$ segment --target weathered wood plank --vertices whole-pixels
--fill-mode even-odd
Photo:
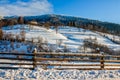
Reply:
[[[55,68],[53,69],[60,70],[70,70],[68,69],[72,70],[76,69],[77,70],[120,70],[120,68],[103,68],[105,69],[97,68]]]
[[[92,60],[86,59],[74,58],[34,58],[38,61],[78,61],[91,62],[100,62],[100,60]]]
[[[0,51],[0,55],[15,55],[22,56],[20,55],[27,56],[34,56],[34,54],[30,54],[22,53],[13,53],[5,52],[1,53]]]
[[[55,64],[51,63],[50,64],[48,63],[49,64],[45,63],[37,63],[37,65],[41,65],[50,66],[101,66],[101,64],[71,64],[73,63],[69,64],[59,64],[61,63],[57,64],[59,63],[53,63]]]
[[[80,70],[102,70],[99,68],[55,68],[53,69],[60,70],[75,70],[73,69]]]
[[[49,53],[45,52],[40,52],[35,55],[46,55],[59,56],[82,56],[91,57],[89,56],[94,57],[100,57],[104,55],[98,54],[83,54],[79,53],[81,54],[77,53],[78,54],[72,53],[51,53],[47,52]]]
[[[4,64],[17,65],[33,65],[33,63],[23,63],[15,62],[17,63],[9,62],[0,62],[0,64]]]
[[[10,60],[14,60],[25,61],[33,61],[33,59],[22,58],[18,58],[6,57],[0,57],[0,59]]]
[[[106,62],[120,62],[120,60],[103,60]]]
[[[103,64],[106,66],[119,66],[120,68],[120,64]]]
[[[29,69],[33,70],[33,68],[31,67],[0,67],[0,69]]]

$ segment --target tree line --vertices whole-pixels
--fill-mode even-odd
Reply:
[[[95,31],[99,31],[100,32],[112,34],[116,35],[120,35],[120,25],[118,24],[106,22],[102,22],[97,20],[93,20],[84,18],[74,17],[69,16],[53,15],[42,15],[40,16],[29,16],[21,17],[23,16],[17,17],[12,17],[14,18],[10,17],[10,18],[8,17],[4,19],[0,20],[0,27],[5,26],[10,26],[18,24],[29,24],[34,25],[43,26],[48,29],[51,27],[49,26],[54,26],[56,28],[56,32],[58,31],[58,27],[63,26],[71,26],[79,28],[77,29],[82,28],[87,29]],[[33,24],[29,23],[32,21],[37,22],[37,24]]]

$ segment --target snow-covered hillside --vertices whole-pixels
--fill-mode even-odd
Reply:
[[[95,32],[89,31],[90,30],[81,29],[80,27],[80,29],[73,27],[66,27],[64,28],[65,27],[59,29],[59,31],[60,33],[67,37],[68,40],[63,42],[65,43],[69,46],[73,48],[78,48],[78,46],[83,44],[84,39],[89,38],[94,38],[92,39],[96,38],[99,44],[106,45],[110,48],[114,50],[119,50],[120,49],[120,45],[119,45],[115,43],[114,43],[106,38]]]
[[[71,27],[67,26],[63,27],[59,27],[59,29],[57,35],[54,28],[48,29],[47,29],[43,27],[37,26],[33,26],[23,25],[25,33],[25,37],[27,41],[34,39],[34,42],[38,42],[39,37],[40,38],[48,44],[49,44],[49,46],[50,47],[51,47],[50,45],[55,45],[54,46],[55,50],[58,49],[63,49],[65,46],[68,50],[69,48],[69,51],[73,52],[77,52],[81,49],[78,48],[81,47],[83,44],[84,39],[89,38],[95,39],[96,38],[99,44],[105,45],[109,47],[109,48],[114,50],[118,50],[120,49],[120,45],[115,43],[108,39],[102,36],[98,33],[87,30],[80,28]],[[23,26],[17,25],[15,26],[11,29],[9,26],[9,28],[5,27],[3,28],[4,32],[8,33],[19,34],[20,34],[21,29],[19,29]],[[89,49],[85,51],[90,51]]]

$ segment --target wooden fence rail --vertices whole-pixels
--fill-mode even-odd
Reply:
[[[45,69],[50,69],[50,67],[54,68],[55,69],[61,70],[66,69],[70,69],[87,70],[119,70],[120,68],[120,59],[119,61],[120,56],[116,55],[112,55],[96,54],[89,54],[73,53],[54,53],[40,52],[38,53],[33,53],[29,54],[23,53],[0,53],[0,69],[16,69],[21,68],[30,69],[34,69],[38,66],[40,66],[44,68]]]

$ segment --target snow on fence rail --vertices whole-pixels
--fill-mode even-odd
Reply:
[[[17,68],[33,69],[37,67],[37,66],[41,66],[45,69],[49,69],[50,66],[54,66],[54,69],[62,70],[65,69],[70,69],[87,70],[119,70],[120,68],[120,59],[119,61],[120,56],[116,55],[112,55],[96,54],[80,54],[76,53],[78,54],[72,53],[54,53],[44,52],[40,52],[38,53],[29,54],[23,53],[0,53],[0,68],[3,69],[19,69]],[[76,64],[74,64],[70,62],[74,62]],[[90,64],[91,62],[95,64]],[[85,65],[84,62],[87,62]],[[55,67],[55,66],[59,66],[60,67]],[[80,64],[78,63],[79,61],[80,63]],[[56,63],[53,62],[55,61]],[[64,62],[62,63],[59,62]]]

